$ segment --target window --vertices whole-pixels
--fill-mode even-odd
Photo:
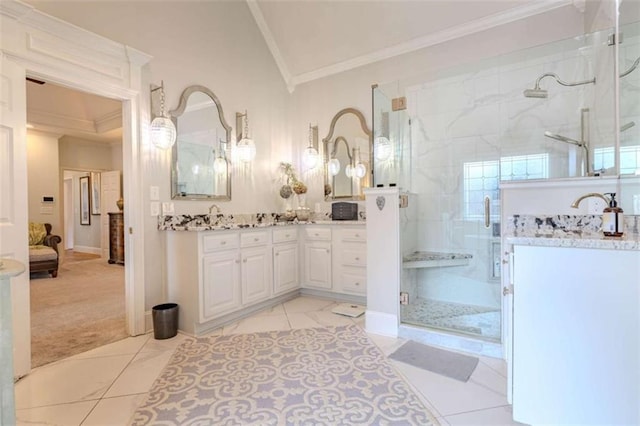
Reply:
[[[640,145],[634,146],[620,147],[620,174],[640,174]],[[615,154],[614,147],[594,148],[594,170],[598,171],[615,167]]]
[[[549,154],[534,154],[530,155],[503,157],[497,160],[464,163],[463,167],[464,219],[484,219],[484,197],[489,197],[491,201],[499,200],[499,180],[519,180],[548,178]],[[492,209],[494,218],[500,214],[498,209]]]

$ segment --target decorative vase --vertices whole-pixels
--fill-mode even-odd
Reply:
[[[122,211],[123,211],[124,203],[123,198],[121,197],[117,200],[116,204],[119,210]]]
[[[302,194],[296,194],[296,196],[298,208],[305,208],[306,206],[306,194],[304,193],[300,193]]]

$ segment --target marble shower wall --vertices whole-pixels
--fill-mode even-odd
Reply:
[[[545,130],[580,140],[580,112],[583,107],[590,110],[589,130],[591,147],[614,146],[613,49],[606,44],[608,30],[575,39],[563,41],[511,54],[440,74],[439,78],[406,88],[408,111],[411,118],[411,189],[418,201],[418,250],[470,253],[474,256],[468,266],[423,269],[417,272],[416,281],[421,284],[420,296],[453,302],[494,307],[499,307],[501,302],[499,279],[493,275],[496,251],[499,257],[499,236],[494,235],[493,227],[486,229],[482,218],[465,213],[464,194],[464,163],[498,161],[503,157],[537,154],[548,154],[548,178],[561,178],[581,175],[581,148],[544,137]],[[562,80],[570,82],[596,78],[597,84],[567,87],[558,84],[549,76],[542,80],[541,87],[548,90],[548,99],[524,98],[523,90],[534,87],[536,78],[547,72],[556,73]],[[500,216],[499,191],[493,190],[492,221],[497,222]],[[486,188],[496,188],[501,176],[494,175],[485,179]]]

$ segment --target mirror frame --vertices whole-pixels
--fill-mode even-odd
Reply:
[[[373,183],[373,132],[367,127],[366,120],[362,112],[352,107],[348,107],[341,110],[334,116],[331,122],[328,135],[322,140],[323,144],[323,148],[324,160],[323,164],[324,170],[324,184],[331,184],[327,169],[327,165],[329,160],[329,143],[333,142],[332,138],[335,131],[335,127],[339,119],[346,114],[353,114],[359,119],[361,130],[368,136],[369,144],[369,169],[367,172],[369,175],[369,188]],[[324,197],[325,201],[338,200],[365,200],[364,193],[348,196],[335,196],[332,189],[332,193]],[[345,143],[348,148],[348,142],[344,136],[340,136]],[[349,157],[353,154],[347,149]]]
[[[232,129],[225,120],[222,106],[217,96],[211,90],[204,86],[198,85],[193,85],[185,88],[180,97],[179,106],[175,109],[168,112],[178,130],[178,118],[185,112],[189,96],[196,92],[202,92],[211,98],[216,106],[220,122],[226,132],[226,144],[230,144]],[[231,164],[228,158],[225,157],[227,164],[227,182],[226,195],[223,196],[215,195],[189,194],[183,195],[177,191],[177,155],[178,143],[177,142],[172,146],[171,169],[171,199],[199,200],[210,200],[231,201]]]

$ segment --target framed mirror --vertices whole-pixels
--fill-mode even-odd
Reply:
[[[347,199],[360,200],[364,199],[363,188],[370,187],[373,180],[372,163],[372,132],[367,126],[364,115],[355,108],[345,108],[337,113],[332,119],[328,134],[323,140],[325,182],[324,189],[325,200]]]
[[[169,112],[176,126],[177,132],[177,138],[172,150],[171,187],[173,199],[204,199],[231,200],[231,186],[230,163],[227,158],[227,147],[231,141],[231,127],[226,123],[221,105],[215,94],[206,87],[197,85],[187,87],[182,93],[178,107]]]

